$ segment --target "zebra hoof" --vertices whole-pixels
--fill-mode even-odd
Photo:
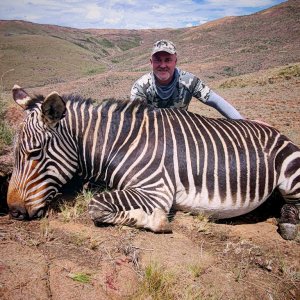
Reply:
[[[298,233],[298,229],[296,224],[286,223],[280,223],[279,226],[279,232],[283,239],[288,240],[294,240],[296,237]]]
[[[151,216],[151,226],[150,228],[153,232],[158,233],[172,233],[172,229],[167,217],[166,213],[161,209],[155,208]]]
[[[155,233],[172,233],[172,230],[171,226],[168,221],[161,223],[158,229],[156,229]]]

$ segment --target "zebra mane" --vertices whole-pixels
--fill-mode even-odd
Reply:
[[[78,102],[79,105],[85,103],[87,105],[93,105],[97,102],[93,99],[91,98],[85,98],[78,94],[66,94],[62,95],[62,97],[65,102],[69,101],[74,102]]]
[[[130,108],[133,109],[136,107],[139,107],[139,110],[142,111],[147,108],[149,112],[150,111],[154,110],[154,108],[143,101],[139,100],[136,100],[132,101],[128,99],[129,100],[120,100],[113,98],[106,99],[101,103],[96,103],[98,102],[94,99],[90,98],[85,98],[80,95],[76,94],[66,94],[62,96],[62,97],[65,102],[71,101],[72,102],[78,102],[78,106],[82,105],[80,104],[84,104],[87,106],[93,105],[95,108],[101,106],[104,110],[108,110],[112,105],[115,105],[114,111],[121,111],[129,104],[127,103],[131,103]]]
[[[131,103],[131,109],[137,107],[142,111],[147,108],[149,110],[147,111],[152,111],[154,108],[143,101],[137,99],[132,101],[130,100],[121,100],[113,99],[110,99],[106,100],[101,104],[103,108],[108,108],[112,105],[116,105],[114,111],[121,111],[129,104],[127,103]]]

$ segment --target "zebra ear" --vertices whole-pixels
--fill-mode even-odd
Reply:
[[[31,97],[26,93],[24,89],[23,89],[19,86],[15,84],[12,90],[13,97],[14,101],[24,109],[27,109],[32,101]]]
[[[53,126],[55,126],[57,122],[61,120],[65,115],[66,107],[65,103],[61,96],[56,92],[52,92],[52,93],[48,95],[42,104],[41,108],[42,112],[42,118],[44,122],[48,125]]]

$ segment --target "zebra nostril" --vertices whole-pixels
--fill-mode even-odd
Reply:
[[[35,216],[37,218],[42,218],[45,214],[45,210],[42,208],[38,210]]]
[[[14,219],[20,220],[24,220],[26,218],[27,214],[22,212],[19,210],[12,210],[11,209],[10,214]]]

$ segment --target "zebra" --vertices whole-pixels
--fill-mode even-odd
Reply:
[[[88,206],[89,215],[96,225],[105,224],[122,224],[164,233],[172,231],[168,216],[171,209],[181,210],[193,213],[202,213],[216,219],[229,218],[247,213],[259,206],[266,200],[275,188],[279,189],[286,202],[282,208],[279,229],[283,239],[294,239],[297,234],[297,225],[299,218],[300,180],[300,149],[286,137],[270,126],[252,121],[207,118],[187,111],[176,109],[154,109],[142,102],[109,100],[97,105],[80,96],[70,95],[61,96],[55,91],[45,97],[41,95],[32,97],[23,89],[15,84],[12,92],[14,101],[25,110],[26,116],[16,136],[14,148],[14,167],[8,190],[7,200],[11,217],[18,219],[29,219],[44,216],[47,204],[59,193],[62,186],[69,182],[75,174],[79,174],[84,182],[105,182],[110,189],[94,195]]]

